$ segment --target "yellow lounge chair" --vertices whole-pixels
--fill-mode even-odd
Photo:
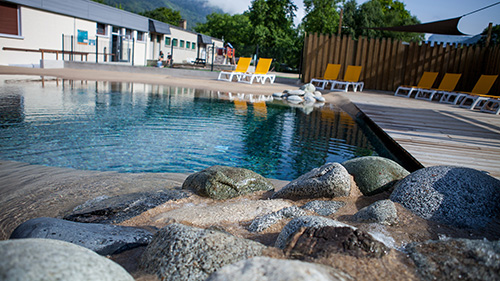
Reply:
[[[337,80],[331,81],[332,85],[330,90],[337,90],[335,89],[341,90],[347,92],[350,85],[351,86],[352,86],[354,92],[359,91],[357,90],[362,91],[364,86],[364,82],[359,82],[359,78],[361,73],[362,67],[363,66],[355,66],[349,65],[346,70],[345,74],[344,75],[344,80]],[[339,87],[341,88],[336,88]]]
[[[425,100],[432,101],[434,97],[439,97],[439,98],[447,92],[450,92],[454,90],[462,74],[458,74],[446,73],[437,89],[418,89],[418,90],[415,96],[416,99],[421,99]]]
[[[251,59],[252,58],[244,57],[240,57],[238,61],[237,66],[235,70],[230,72],[224,71],[219,72],[218,80],[222,80],[231,82],[232,80],[235,75],[238,81],[241,79],[241,75],[247,72],[248,69],[250,65]]]
[[[332,81],[338,80],[338,76],[340,72],[341,65],[339,64],[328,64],[326,69],[322,78],[315,78],[311,79],[310,83],[314,85],[318,88],[324,90],[327,84],[332,83]],[[313,84],[317,82],[317,85]]]
[[[490,90],[498,76],[499,75],[482,75],[476,83],[472,91],[470,92],[445,92],[441,98],[440,102],[450,104],[458,104],[462,107],[470,107],[462,104],[462,103],[467,102],[469,97],[466,102],[465,98],[471,96],[470,98],[471,99],[475,100],[474,96],[480,97],[482,95],[484,96],[481,100],[483,101],[490,97],[485,96]],[[473,109],[479,100],[478,100],[471,109]]]
[[[418,89],[431,89],[438,75],[438,72],[424,72],[417,86],[399,86],[395,92],[395,96],[399,96],[409,98],[414,91],[418,91]],[[400,91],[402,92],[404,93],[400,93]],[[406,91],[408,92],[403,92]]]
[[[465,96],[462,96],[460,101],[456,101],[461,103],[458,105],[461,107],[468,108],[472,110],[476,108],[476,106],[481,107],[488,99],[493,98],[498,98],[495,96],[487,95],[494,83],[498,76],[499,75],[481,75],[481,76],[475,86],[471,92],[461,92],[458,94],[465,94]],[[468,103],[470,99],[470,104]]]
[[[269,79],[270,83],[274,83],[275,78],[275,74],[268,74],[272,61],[272,59],[268,58],[260,58],[258,61],[256,68],[254,73],[248,73],[242,74],[240,79],[237,81],[240,82],[252,84],[254,80],[254,79],[258,82],[265,83],[266,79]]]

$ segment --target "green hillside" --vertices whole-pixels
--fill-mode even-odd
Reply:
[[[188,21],[188,29],[192,30],[195,25],[200,22],[203,23],[206,21],[206,16],[214,12],[223,13],[223,11],[219,8],[208,5],[206,0],[184,0],[180,1],[166,0],[99,0],[99,2],[115,7],[121,8],[131,12],[138,13],[155,9],[161,7],[166,7],[176,11],[180,11],[181,16]]]

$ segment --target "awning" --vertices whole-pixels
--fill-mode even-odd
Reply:
[[[171,34],[170,29],[170,25],[166,23],[151,19],[149,19],[149,32],[151,32],[168,35]]]
[[[391,27],[386,27],[368,28],[370,29],[391,31],[402,32],[427,33],[435,34],[456,35],[467,35],[458,30],[458,24],[462,16],[460,17],[438,21],[433,22],[414,25],[403,26]]]
[[[209,36],[201,34],[198,34],[198,44],[212,44],[212,38]]]

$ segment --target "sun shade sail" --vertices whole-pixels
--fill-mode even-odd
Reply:
[[[438,34],[453,35],[466,35],[458,30],[458,23],[462,17],[455,18],[444,20],[421,24],[404,26],[388,27],[384,27],[368,28],[370,29],[392,31],[403,32],[426,33]]]

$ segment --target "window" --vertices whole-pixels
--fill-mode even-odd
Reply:
[[[112,28],[112,33],[121,34],[121,28],[114,26]]]
[[[19,36],[20,32],[19,28],[18,7],[14,4],[6,3],[2,1],[0,4],[0,15],[1,13],[0,22],[0,33]]]
[[[188,40],[186,43],[186,48],[189,49],[190,49],[190,44],[191,44]]]
[[[172,41],[172,45],[175,47],[177,47],[178,41],[178,39],[174,38]]]
[[[196,43],[193,42],[191,46],[192,49],[194,50],[196,47]]]
[[[161,35],[157,35],[156,37],[156,41],[159,43],[161,43],[162,37]]]
[[[165,37],[165,45],[168,46],[171,44],[171,38],[169,37]]]
[[[106,25],[102,23],[97,23],[97,34],[100,35],[106,35]]]
[[[144,32],[138,31],[137,32],[137,40],[140,41],[144,41]]]
[[[180,40],[180,48],[184,48],[185,42],[184,40]]]
[[[128,29],[125,30],[126,39],[131,40],[132,38],[132,30]]]

